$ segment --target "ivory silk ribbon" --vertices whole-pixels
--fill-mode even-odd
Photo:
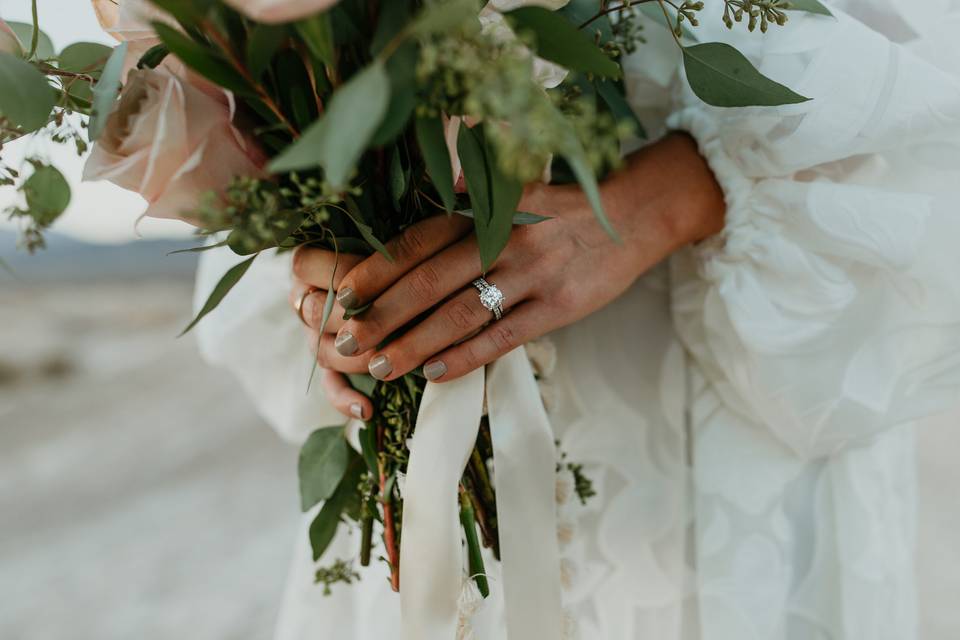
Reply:
[[[453,382],[440,385],[428,383],[418,415],[404,488],[403,532],[400,553],[402,640],[455,640],[458,620],[458,601],[465,572],[459,520],[458,483],[475,442],[482,413],[485,385],[494,452],[494,471],[508,640],[558,640],[561,636],[562,615],[559,552],[556,530],[556,453],[554,439],[525,350],[518,347],[485,370],[477,370]]]

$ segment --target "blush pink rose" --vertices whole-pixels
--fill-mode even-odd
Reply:
[[[21,44],[14,31],[0,18],[0,52],[9,53],[15,55],[22,55],[23,51]]]
[[[337,4],[339,0],[224,0],[226,4],[234,8],[248,17],[259,22],[268,23],[281,23],[295,21],[325,10]]]
[[[92,4],[100,25],[106,32],[117,40],[127,42],[127,51],[121,77],[126,78],[127,74],[136,67],[137,62],[150,48],[161,43],[150,23],[154,21],[160,21],[176,26],[171,20],[169,16],[145,0],[92,0]],[[182,73],[184,68],[181,62],[172,55],[168,55],[164,60],[162,66],[174,73]]]
[[[145,216],[184,219],[184,214],[196,208],[203,193],[223,190],[235,176],[261,176],[266,157],[233,126],[234,106],[232,96],[206,84],[190,82],[164,69],[131,71],[117,106],[107,120],[106,128],[94,147],[84,169],[84,180],[107,180],[124,188],[140,193],[149,203]]]

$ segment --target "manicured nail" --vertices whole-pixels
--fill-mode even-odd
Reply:
[[[341,331],[337,336],[335,340],[335,349],[343,356],[352,356],[358,351],[358,343],[355,337],[348,331]]]
[[[359,403],[352,403],[349,408],[351,414],[355,417],[359,419],[363,419],[363,406]]]
[[[357,297],[354,291],[348,287],[343,287],[337,292],[336,299],[344,309],[351,309],[357,306]]]
[[[434,361],[424,366],[423,371],[425,377],[429,380],[433,381],[444,375],[447,371],[447,367],[443,361]]]
[[[384,380],[393,370],[392,365],[388,357],[384,355],[378,355],[369,362],[368,368],[372,376],[380,380]]]

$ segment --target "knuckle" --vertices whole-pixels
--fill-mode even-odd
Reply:
[[[456,328],[463,331],[468,331],[476,326],[477,314],[476,310],[466,303],[461,301],[457,301],[448,306],[445,311],[446,319]]]
[[[508,323],[496,323],[490,327],[489,335],[489,339],[497,354],[511,350],[517,346],[517,337],[515,333]]]
[[[565,311],[576,311],[580,306],[582,293],[576,286],[565,285],[560,287],[551,295],[555,306],[559,309]]]
[[[426,235],[421,228],[415,225],[404,230],[398,237],[394,247],[395,259],[403,261],[414,260],[424,252],[426,247]]]
[[[440,276],[436,269],[429,265],[421,265],[415,269],[410,273],[409,284],[409,294],[416,300],[427,302],[432,302],[437,295],[440,281]]]
[[[310,249],[305,247],[300,247],[293,252],[292,265],[292,271],[297,278],[304,280],[309,268],[310,258]]]
[[[480,367],[482,362],[474,344],[469,342],[464,345],[463,354],[463,363],[465,366],[467,371],[471,371]]]

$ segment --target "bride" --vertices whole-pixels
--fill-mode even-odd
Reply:
[[[554,217],[518,232],[486,278],[503,292],[505,314],[496,321],[469,284],[481,274],[469,223],[440,216],[412,228],[393,245],[394,265],[379,257],[342,261],[337,273],[335,320],[347,308],[373,303],[363,315],[328,323],[319,354],[324,383],[303,394],[332,266],[332,255],[315,249],[259,262],[199,331],[205,356],[239,374],[265,415],[287,439],[301,440],[317,426],[370,416],[371,404],[347,385],[342,373],[363,371],[390,380],[422,364],[426,376],[441,386],[532,340],[547,380],[544,396],[556,437],[571,460],[584,463],[597,495],[583,503],[558,485],[566,637],[588,640],[908,640],[917,636],[913,550],[915,526],[913,420],[950,408],[960,397],[960,217],[957,206],[960,159],[960,1],[834,0],[833,18],[794,12],[787,26],[769,39],[724,29],[718,15],[703,16],[704,40],[730,41],[760,64],[764,73],[815,99],[804,104],[760,110],[707,108],[676,80],[680,62],[668,32],[651,26],[627,81],[634,108],[656,142],[635,150],[603,188],[604,202],[624,242],[613,245],[593,221],[580,191],[569,186],[529,186],[519,209]],[[313,582],[306,534],[300,535],[276,636],[280,640],[330,636],[362,639],[398,637],[399,603],[377,566],[364,572],[359,585],[336,587],[328,597]],[[491,598],[476,609],[463,637],[502,638],[502,599],[494,572]],[[198,300],[203,301],[232,254],[209,252],[199,272]],[[330,557],[349,555],[355,545],[342,528]],[[403,336],[383,344],[396,327],[420,315],[423,319]],[[288,302],[301,302],[307,337]],[[720,12],[723,3],[710,1],[704,12]]]

